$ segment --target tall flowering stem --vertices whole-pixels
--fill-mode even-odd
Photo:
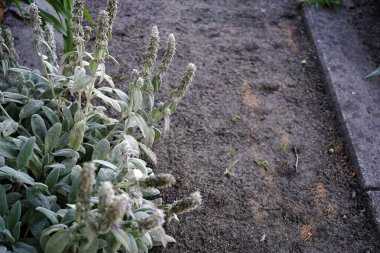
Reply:
[[[85,48],[84,41],[85,43],[84,36],[84,30],[82,25],[83,21],[83,16],[84,0],[75,0],[73,5],[72,12],[72,23],[73,39],[73,43],[77,51],[77,54],[72,56],[70,60],[70,63],[72,67],[73,68],[78,65],[82,67],[82,59],[84,54]]]
[[[116,174],[115,182],[117,183],[121,183],[124,179],[125,175],[128,173],[129,169],[129,159],[137,155],[135,151],[128,141],[124,141],[117,145],[117,147],[120,151],[120,158],[117,158],[121,160],[121,161],[119,165],[119,171],[117,175]]]
[[[43,56],[41,49],[41,40],[43,40],[42,22],[40,17],[39,15],[39,11],[37,6],[35,3],[31,3],[33,4],[30,4],[29,14],[31,19],[32,27],[34,33],[36,37],[35,43],[36,45],[36,50],[38,54],[41,58],[43,61]]]
[[[109,27],[108,36],[109,40],[111,39],[112,35],[113,25],[116,19],[117,12],[118,8],[118,0],[108,0],[107,5],[107,11],[109,15]]]
[[[156,61],[158,52],[159,40],[160,40],[159,35],[158,28],[155,26],[153,26],[151,32],[148,50],[144,58],[144,66],[142,74],[142,77],[146,80],[150,80],[151,76],[151,70],[153,66]]]
[[[90,40],[92,32],[92,28],[89,26],[85,26],[84,29],[84,35],[83,37],[85,42],[88,42]]]
[[[183,199],[175,202],[171,205],[169,207],[167,211],[168,216],[170,216],[176,214],[180,214],[185,213],[197,208],[197,207],[201,205],[202,201],[202,199],[200,194],[198,191],[191,194],[190,195],[190,196]]]
[[[54,67],[58,67],[58,59],[56,53],[56,44],[55,40],[54,29],[52,25],[48,24],[45,27],[45,40],[48,46],[49,46],[48,51],[49,62],[53,63],[56,66]]]
[[[170,34],[168,38],[167,46],[167,50],[165,52],[161,65],[158,67],[157,72],[161,79],[165,75],[168,69],[169,65],[170,65],[175,54],[176,47],[176,43],[174,34]]]
[[[98,22],[98,28],[96,42],[95,40],[94,60],[92,60],[90,64],[90,68],[92,79],[86,90],[86,96],[87,102],[86,100],[85,115],[87,121],[87,118],[90,106],[90,103],[93,97],[93,92],[97,78],[97,72],[99,71],[101,72],[100,77],[100,83],[104,77],[105,73],[105,58],[108,53],[108,38],[107,36],[109,28],[109,19],[107,11],[101,11],[99,15]]]
[[[73,27],[72,25],[74,43],[76,46],[82,43],[83,37],[83,33],[84,33],[82,25],[83,21],[83,15],[84,1],[82,0],[75,0],[73,5],[72,12],[72,19]]]
[[[82,220],[88,217],[89,213],[91,209],[90,200],[93,188],[93,185],[95,181],[95,167],[94,163],[84,163],[81,170],[79,184],[77,193],[76,204],[76,212],[78,220]]]
[[[8,53],[9,61],[10,66],[15,67],[19,66],[18,65],[17,60],[18,60],[18,56],[14,46],[14,39],[12,35],[11,30],[8,28],[7,28],[3,30],[3,34],[4,42],[8,49]]]
[[[46,66],[45,56],[46,57],[43,53],[41,45],[43,40],[45,43],[44,32],[42,29],[42,23],[37,5],[35,3],[31,3],[30,6],[29,13],[31,20],[32,25],[34,34],[35,34],[36,38],[35,42],[36,50],[41,60],[44,70],[49,81],[48,83],[49,87],[52,92],[54,99],[57,99],[55,92],[51,74],[57,74],[55,73],[51,73],[51,69]]]
[[[191,86],[192,80],[195,74],[196,68],[194,64],[190,63],[188,66],[180,83],[174,90],[170,92],[170,99],[176,106],[179,102],[184,96],[186,92],[189,88]]]
[[[107,50],[108,42],[108,33],[110,28],[109,19],[109,15],[107,11],[101,11],[99,15],[98,24],[98,32],[95,44],[95,60],[99,63],[104,63],[105,55],[105,51]]]
[[[175,179],[173,175],[166,173],[161,173],[163,174],[154,175],[150,175],[146,177],[139,181],[139,185],[144,188],[163,188],[170,187],[175,184]]]

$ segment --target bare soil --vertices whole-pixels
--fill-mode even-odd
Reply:
[[[151,26],[157,24],[162,40],[162,49],[158,52],[163,55],[165,38],[173,31],[178,41],[176,57],[163,85],[163,95],[176,86],[188,62],[194,62],[198,68],[193,85],[173,116],[171,133],[154,148],[159,160],[156,171],[173,173],[177,179],[176,186],[163,192],[164,201],[171,202],[196,190],[201,191],[204,201],[202,208],[181,216],[179,224],[173,223],[167,225],[167,231],[177,239],[177,243],[165,248],[156,248],[153,252],[340,252],[348,253],[380,252],[380,241],[368,216],[365,200],[355,174],[346,156],[339,127],[313,47],[306,33],[301,14],[293,0],[274,1],[258,0],[191,0],[142,0],[136,1],[122,0],[110,50],[111,54],[121,63],[121,70],[112,70],[116,80],[126,87],[133,68],[141,65]],[[223,174],[228,162],[239,158],[234,175],[226,178]],[[91,13],[96,13],[107,1],[89,1]],[[267,160],[268,167],[258,165]]]

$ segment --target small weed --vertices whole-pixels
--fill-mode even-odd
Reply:
[[[256,165],[258,165],[258,166],[266,171],[269,171],[269,162],[266,160],[260,158],[256,158],[255,161]]]
[[[289,161],[285,159],[280,160],[278,161],[281,166],[286,168],[287,167],[289,166]]]
[[[232,150],[227,152],[227,156],[230,158],[234,158],[236,155],[236,151]]]
[[[287,144],[285,143],[281,143],[279,144],[278,144],[276,148],[278,152],[281,152],[279,153],[283,154],[287,152],[289,148]]]
[[[233,175],[236,169],[236,164],[238,163],[239,159],[235,159],[230,161],[225,169],[224,176],[230,177],[229,176]]]
[[[237,123],[241,118],[239,114],[238,113],[234,113],[231,117],[230,121],[234,124],[238,124]]]

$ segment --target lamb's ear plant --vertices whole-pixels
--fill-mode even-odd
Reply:
[[[62,56],[69,61],[70,66],[60,66],[55,50],[56,46],[51,25],[43,27],[36,4],[30,4],[30,14],[36,39],[34,45],[44,67],[40,70],[32,70],[18,65],[11,37],[8,31],[1,33],[0,44],[3,80],[0,95],[0,252],[136,252],[147,252],[155,245],[165,245],[176,240],[165,233],[163,226],[166,220],[177,219],[177,215],[191,210],[201,205],[201,197],[198,191],[171,204],[165,204],[160,197],[160,189],[172,186],[176,179],[169,173],[156,174],[141,157],[143,152],[150,160],[150,164],[156,163],[157,158],[151,147],[161,137],[160,120],[165,122],[164,132],[169,130],[169,118],[189,87],[196,68],[190,63],[177,88],[169,93],[166,101],[157,104],[154,97],[160,90],[161,83],[175,52],[174,34],[169,36],[167,49],[161,63],[155,68],[159,40],[157,28],[153,26],[150,41],[142,69],[136,70],[127,90],[118,89],[106,71],[105,60],[115,61],[107,49],[117,8],[109,8],[111,12],[103,11],[99,14],[94,52],[86,52],[87,32],[82,27],[82,0],[73,2],[73,27],[76,49]],[[108,5],[117,7],[115,2]]]
[[[70,0],[45,0],[46,4],[51,7],[51,8],[56,13],[51,13],[47,10],[39,8],[40,15],[44,24],[51,24],[62,36],[64,44],[63,52],[69,52],[75,49],[74,39],[72,31],[72,15],[73,3],[76,1]],[[6,4],[10,5],[12,4],[16,6],[22,16],[24,16],[25,12],[20,4],[30,5],[36,1],[32,0],[6,0]],[[87,21],[94,27],[96,27],[87,9],[83,6],[84,15]],[[109,2],[115,2],[114,0]],[[82,3],[85,1],[83,0]]]

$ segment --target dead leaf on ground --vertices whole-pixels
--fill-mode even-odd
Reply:
[[[310,224],[305,224],[301,226],[300,231],[301,236],[304,241],[310,241],[312,240],[314,235],[313,228]]]

